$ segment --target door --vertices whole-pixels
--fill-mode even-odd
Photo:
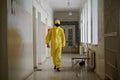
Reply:
[[[106,79],[113,80],[120,80],[120,44],[119,46],[120,42],[120,34],[119,36],[120,31],[118,30],[120,30],[119,23],[120,20],[119,15],[120,15],[119,8],[119,4],[118,0],[105,0],[104,3],[104,9],[105,7],[104,12],[105,12],[104,15],[104,22],[105,20],[104,24],[105,28],[104,29],[105,39],[104,37],[105,43],[105,75]]]
[[[64,49],[63,50],[64,53],[68,53],[75,52],[75,25],[65,25],[61,27],[65,30],[64,31],[66,40],[66,45]]]

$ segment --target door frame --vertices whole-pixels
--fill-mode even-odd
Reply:
[[[32,8],[32,14],[33,18],[32,16],[33,26],[33,68],[36,69],[37,69],[37,59],[36,46],[36,25],[37,27],[36,20],[36,9],[33,5]]]
[[[79,25],[79,21],[61,21],[61,26],[68,25],[75,25],[75,46],[79,46],[80,44],[80,34]],[[79,53],[79,48],[78,47],[76,48],[74,53]]]
[[[75,42],[75,25],[63,25],[65,26],[61,26],[65,31],[66,43],[66,45],[64,49],[63,48],[63,52],[67,52],[67,53],[71,52],[75,52],[73,48],[74,48]],[[69,34],[69,29],[72,29],[72,46],[69,46],[68,40],[69,42],[68,38]]]

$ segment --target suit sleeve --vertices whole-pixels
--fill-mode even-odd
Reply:
[[[51,38],[52,32],[51,34],[52,30],[51,28],[49,32],[48,30],[48,33],[46,37],[46,44],[49,44],[50,40],[51,42]]]
[[[66,42],[65,37],[64,30],[62,28],[62,36],[61,34],[62,40],[62,47],[65,47]]]

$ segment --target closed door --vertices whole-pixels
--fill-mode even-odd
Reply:
[[[119,46],[120,42],[120,25],[119,27],[120,23],[119,24],[120,18],[119,19],[120,14],[119,9],[119,4],[118,0],[105,0],[104,3],[104,9],[105,7],[104,12],[105,12],[104,17],[104,22],[105,20],[104,24],[105,28],[104,27],[105,39],[104,37],[105,43],[105,75],[106,79],[108,78],[110,80],[120,80],[120,44]]]
[[[68,52],[66,53],[75,52],[74,45],[75,47],[75,25],[65,25],[61,27],[65,30],[64,31],[66,40],[66,45],[64,49],[63,48],[63,52]]]

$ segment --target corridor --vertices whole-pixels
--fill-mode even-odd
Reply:
[[[49,57],[45,63],[41,65],[39,65],[38,69],[38,71],[35,71],[32,75],[27,78],[26,80],[100,80],[95,73],[96,72],[90,71],[89,70],[88,72],[87,67],[80,66],[79,64],[74,65],[74,68],[72,68],[72,65],[71,60],[72,56],[79,55],[77,54],[64,54],[66,53],[62,54],[62,63],[61,72],[57,72],[57,71],[53,69],[53,66],[51,57]],[[41,68],[41,71],[39,71],[40,70]]]
[[[0,0],[0,80],[120,80],[120,0]],[[56,25],[55,22],[56,19],[60,20],[59,24],[59,28],[62,28],[62,33],[60,34],[65,34],[65,39],[66,44],[62,51],[62,63],[61,72],[58,72],[52,68],[55,66],[53,65],[51,57],[51,46],[47,49],[46,40],[46,36],[52,28]],[[87,59],[85,62],[85,66],[83,67],[79,66],[80,58]],[[75,58],[79,58],[78,60],[71,61],[73,59],[77,59]],[[73,63],[77,63],[75,64],[73,68]],[[86,54],[86,57],[82,56]]]

